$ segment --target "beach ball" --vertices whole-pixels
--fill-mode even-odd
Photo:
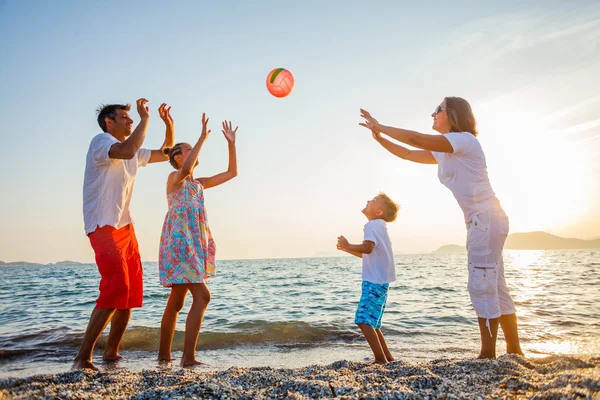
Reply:
[[[266,81],[266,85],[268,90],[272,95],[276,97],[281,98],[285,97],[290,94],[293,89],[294,85],[294,78],[290,71],[284,68],[276,68],[271,71],[268,75]]]

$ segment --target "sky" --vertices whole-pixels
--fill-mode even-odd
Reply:
[[[202,111],[207,113],[213,131],[201,152],[197,176],[208,176],[227,169],[227,146],[219,127],[224,118],[239,126],[237,143],[239,174],[234,180],[205,192],[208,217],[217,246],[217,259],[334,256],[337,236],[343,234],[352,242],[361,242],[365,217],[360,213],[366,202],[382,190],[402,206],[397,221],[387,225],[395,253],[429,252],[445,244],[464,244],[466,235],[462,213],[450,191],[438,182],[436,166],[413,164],[385,152],[359,124],[361,107],[385,124],[433,134],[431,111],[447,96],[459,96],[469,100],[479,124],[480,140],[486,154],[490,182],[510,219],[511,232],[545,231],[564,237],[590,238],[600,236],[600,40],[600,2],[588,1],[435,2],[281,1],[160,2],[152,1],[30,1],[0,0],[0,137],[5,147],[0,162],[0,260],[7,262],[22,260],[44,263],[69,260],[92,263],[94,256],[83,228],[82,189],[85,158],[91,138],[99,132],[95,111],[101,103],[133,103],[140,97],[148,98],[151,116],[144,147],[157,149],[164,140],[164,126],[156,110],[163,101],[172,106],[177,141],[195,143],[200,133]],[[167,208],[165,185],[171,166],[163,163],[146,166],[138,174],[131,206],[143,261],[157,261],[161,228]],[[278,66],[292,71],[296,82],[293,92],[283,100],[271,96],[264,87],[267,73]],[[140,117],[131,110],[136,124]]]

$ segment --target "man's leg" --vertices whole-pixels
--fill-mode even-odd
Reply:
[[[72,368],[72,370],[81,369],[88,369],[99,370],[92,362],[92,356],[95,345],[100,335],[107,325],[113,315],[115,309],[107,309],[95,308],[92,313],[79,351],[74,361]]]
[[[118,352],[121,341],[123,337],[131,315],[131,309],[120,309],[115,311],[111,321],[111,326],[110,331],[103,356],[103,360],[110,361],[116,361],[123,358]]]

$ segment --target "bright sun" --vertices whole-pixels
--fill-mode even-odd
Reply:
[[[555,231],[575,221],[584,214],[589,205],[589,176],[575,144],[566,134],[544,127],[539,116],[522,112],[502,110],[502,116],[485,109],[479,111],[478,120],[482,134],[481,140],[485,149],[492,185],[511,221],[511,231]],[[494,149],[504,149],[503,153]]]

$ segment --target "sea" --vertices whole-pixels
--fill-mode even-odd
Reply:
[[[212,368],[263,366],[292,368],[315,364],[326,364],[339,360],[369,361],[372,357],[369,347],[354,323],[354,315],[360,295],[361,260],[354,257],[309,258],[218,261],[217,276],[209,280],[212,298],[205,316],[198,342],[197,358]],[[98,293],[99,275],[95,264],[61,264],[43,266],[21,265],[0,267],[0,378],[19,377],[68,371],[77,352]],[[516,304],[522,347],[527,357],[566,356],[600,356],[600,250],[504,250],[506,279]],[[480,346],[477,320],[467,294],[467,254],[432,254],[399,254],[395,256],[397,281],[391,284],[382,329],[391,352],[398,359],[415,362],[444,358],[475,358]],[[121,347],[125,359],[117,363],[106,363],[100,360],[108,328],[97,345],[93,360],[102,369],[123,368],[136,371],[159,367],[157,359],[161,318],[170,290],[159,285],[157,262],[144,262],[145,295],[143,308],[134,310]],[[176,359],[181,358],[186,316],[192,301],[190,294],[179,317],[173,347]],[[505,354],[505,344],[500,331],[497,349],[497,355]]]

